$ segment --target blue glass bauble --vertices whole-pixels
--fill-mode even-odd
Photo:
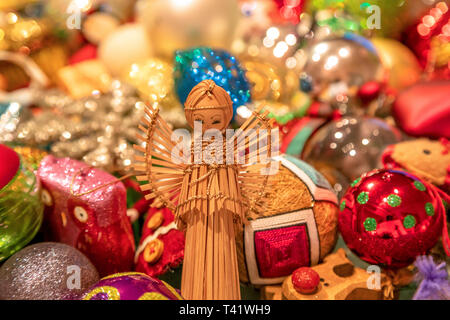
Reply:
[[[174,72],[175,88],[181,103],[183,104],[193,87],[201,81],[209,79],[214,81],[219,86],[225,89],[230,96],[233,103],[233,108],[234,114],[238,107],[250,101],[250,85],[245,75],[245,71],[236,58],[225,50],[213,49],[206,47],[198,47],[187,50],[179,50],[175,52],[175,67]]]

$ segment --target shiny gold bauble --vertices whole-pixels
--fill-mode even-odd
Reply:
[[[175,127],[185,127],[186,121],[183,109],[179,101],[176,96],[174,88],[173,71],[173,66],[169,63],[157,58],[149,58],[137,63],[133,63],[126,72],[122,76],[124,80],[136,88],[141,99],[149,103],[158,103],[161,109],[161,113],[168,122]]]
[[[42,41],[44,37],[48,35],[49,31],[49,24],[42,19],[26,18],[13,11],[6,11],[4,12],[0,12],[0,50],[5,50],[18,51],[20,50],[25,53],[29,53],[34,47]]]
[[[252,100],[258,100],[269,99],[275,101],[279,99],[283,91],[282,80],[280,76],[277,72],[275,67],[269,63],[263,61],[259,61],[255,59],[247,58],[242,61],[243,66],[246,71],[246,76],[249,81],[251,85],[251,94]]]
[[[384,67],[388,70],[388,83],[390,87],[400,90],[417,82],[420,78],[421,72],[421,68],[417,59],[411,50],[396,40],[384,38],[372,38],[371,40],[376,48]]]
[[[170,64],[160,59],[154,58],[150,58],[139,62],[133,63],[123,76],[125,80],[136,88],[141,98],[147,101],[156,101],[158,102],[173,95],[174,82],[172,74],[173,68]]]

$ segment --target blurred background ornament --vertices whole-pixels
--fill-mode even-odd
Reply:
[[[232,53],[236,54],[246,70],[247,76],[255,87],[252,94],[258,96],[264,94],[268,98],[285,103],[290,103],[293,94],[298,91],[299,85],[298,73],[299,71],[299,59],[302,55],[303,51],[299,50],[300,42],[300,38],[296,30],[295,25],[289,24],[282,25],[274,24],[270,24],[267,26],[262,26],[254,32],[253,30],[243,29],[242,35],[236,36],[231,47]]]
[[[358,105],[356,99],[359,89],[367,83],[372,82],[382,83],[384,80],[384,69],[374,47],[364,38],[359,38],[349,34],[346,38],[337,38],[325,40],[315,43],[305,49],[307,53],[305,57],[303,70],[300,76],[300,86],[301,90],[311,95],[320,101],[327,102],[339,108],[341,113],[346,113],[352,111],[347,109],[351,108],[355,109]]]
[[[242,65],[246,72],[246,76],[251,86],[251,97],[253,101],[262,100],[278,101],[282,95],[284,89],[281,77],[279,75],[276,68],[267,62],[249,59],[242,59]]]
[[[55,31],[52,21],[44,16],[37,14],[33,14],[34,9],[31,4],[21,11],[0,12],[0,50],[6,50],[28,56],[37,64],[48,77],[53,84],[56,80],[55,75],[57,71],[67,63],[67,59],[70,49],[66,42],[66,38],[62,37]],[[0,64],[0,69],[5,76],[9,81],[9,90],[13,90],[26,86],[29,80],[26,74],[16,65],[3,61]]]
[[[18,86],[14,79],[8,76],[8,74],[2,74],[2,85],[0,88],[0,103],[19,103],[25,106],[27,106],[32,103],[34,91],[46,89],[45,88],[50,85],[50,80],[37,64],[30,58],[23,54],[0,50],[0,63],[4,62],[19,68],[18,70],[23,73],[26,78],[26,83]]]
[[[372,264],[378,264],[388,269],[395,269],[404,267],[414,262],[415,258],[420,255],[425,254],[436,244],[439,238],[443,233],[447,234],[447,229],[443,228],[445,220],[445,209],[438,193],[433,186],[404,171],[382,169],[369,172],[356,180],[349,189],[341,202],[339,218],[339,229],[348,247],[363,260]],[[444,243],[448,241],[448,236],[443,238]]]
[[[65,45],[60,43],[53,44],[49,44],[38,51],[34,53],[30,54],[30,56],[48,77],[51,85],[56,85],[58,82],[58,71],[62,69],[67,63],[68,59],[69,51]]]
[[[44,20],[23,16],[16,12],[12,11],[0,11],[0,28],[2,37],[0,37],[0,49],[3,50],[28,52],[27,53],[42,47],[42,42],[44,37],[48,36],[49,30],[49,25],[44,22]]]
[[[331,34],[341,35],[347,32],[357,33],[360,34],[364,33],[364,29],[362,25],[358,23],[357,18],[350,14],[344,11],[340,10],[327,9],[323,9],[318,11],[314,16],[316,25],[313,29],[315,36],[319,39],[323,37],[329,36]]]
[[[428,137],[436,139],[443,137],[450,139],[450,81],[431,81],[429,82],[421,82],[403,90],[398,95],[393,106],[392,113],[396,123],[401,129],[409,135],[419,137]]]
[[[85,163],[66,158],[56,158],[50,155],[41,162],[38,172],[39,179],[42,183],[42,199],[45,207],[43,231],[45,236],[48,240],[61,242],[73,246],[85,254],[96,267],[101,276],[132,270],[135,244],[130,222],[127,214],[126,191],[124,185],[113,176],[99,169],[93,168]]]
[[[19,124],[15,134],[14,142],[32,146],[48,147],[54,156],[63,157],[68,156],[75,159],[81,159],[92,166],[102,168],[110,172],[118,171],[123,172],[130,163],[134,153],[132,146],[136,141],[135,135],[139,121],[143,114],[144,103],[139,100],[133,88],[114,79],[108,92],[104,94],[94,92],[92,96],[81,99],[72,99],[63,92],[56,90],[43,91],[36,95],[34,102],[45,110],[29,120]]]
[[[63,28],[68,30],[66,31],[70,31],[68,27],[70,25],[72,31],[76,31],[81,25],[81,19],[83,15],[84,15],[92,9],[95,0],[78,0],[74,1],[70,0],[47,0],[44,7],[44,15],[50,19],[54,24],[58,28]],[[79,14],[78,16],[75,14]]]
[[[87,16],[83,22],[82,27],[82,33],[89,43],[97,45],[110,34],[112,33],[119,27],[120,23],[119,19],[111,14],[104,12],[98,11],[100,12],[95,12]]]
[[[79,11],[82,15],[81,20],[86,16],[94,12],[101,12],[115,17],[122,22],[128,21],[132,18],[135,2],[135,0],[74,0],[76,1],[68,0],[45,0],[44,11],[45,16],[59,24],[59,26],[66,26],[66,23],[71,15],[72,14]]]
[[[11,142],[14,138],[15,132],[20,121],[26,119],[29,112],[23,106],[16,102],[12,102],[10,103],[0,103],[0,142]]]
[[[184,103],[189,93],[196,84],[204,80],[209,79],[214,80],[216,84],[220,86],[226,90],[232,100],[234,113],[238,107],[250,101],[250,86],[244,70],[238,60],[232,55],[225,50],[202,47],[192,49],[183,51],[180,50],[175,53],[175,67],[174,72],[175,88],[182,105]]]
[[[27,147],[15,146],[13,148],[16,153],[20,155],[22,163],[23,162],[28,167],[30,171],[36,172],[43,158],[45,158],[48,154],[48,153],[40,149],[33,148]]]
[[[237,0],[218,1],[212,0],[141,0],[136,4],[137,20],[143,24],[149,36],[152,40],[155,53],[158,57],[172,59],[175,50],[185,50],[189,48],[203,46],[222,48],[229,48],[234,35],[235,30],[239,20],[239,11]]]
[[[173,66],[170,64],[158,58],[151,58],[146,60],[132,64],[128,70],[124,74],[122,78],[128,83],[137,89],[140,98],[148,104],[159,103],[161,115],[171,124],[178,129],[187,125],[183,109],[175,92],[175,84],[173,76]]]
[[[403,37],[404,42],[410,47],[417,56],[420,63],[427,73],[429,79],[450,79],[450,12],[449,3],[445,1],[433,2],[433,6],[427,10],[421,12],[420,16],[412,26],[405,30]]]
[[[0,269],[0,300],[69,300],[78,299],[83,293],[87,289],[98,281],[99,277],[97,271],[88,259],[81,252],[70,246],[61,243],[49,242],[42,242],[27,247],[16,253],[3,264]]]
[[[143,26],[138,23],[129,23],[120,26],[113,31],[104,39],[100,43],[98,49],[98,58],[102,61],[113,76],[121,76],[134,63],[140,62],[151,57],[152,53],[152,47],[156,42],[154,41],[150,42],[150,38],[152,35],[146,33]]]
[[[128,272],[124,273],[117,273],[103,278],[86,292],[82,299],[85,300],[183,300],[178,291],[166,283],[156,278],[153,278],[142,273],[136,272]]]
[[[239,4],[240,17],[238,23],[234,41],[242,37],[245,37],[252,34],[259,33],[269,27],[273,24],[271,17],[271,13],[277,11],[277,6],[273,0],[239,0],[238,6]]]
[[[0,157],[2,160],[0,166],[0,262],[22,248],[33,238],[40,228],[43,216],[43,206],[40,200],[40,185],[34,173],[35,167],[29,162],[30,158],[25,154],[22,156],[12,149],[4,145],[0,144]]]
[[[444,139],[440,139],[440,141],[426,139],[425,137],[419,139],[409,140],[388,146],[384,151],[382,157],[383,164],[386,168],[393,169],[398,169],[405,170],[428,182],[433,184],[440,188],[445,192],[450,194],[450,144],[448,140]]]
[[[28,4],[38,1],[36,0],[4,0],[0,5],[0,10],[7,10],[20,9]]]
[[[91,59],[71,65],[65,66],[58,71],[58,85],[70,94],[69,95],[75,99],[91,96],[93,92],[98,91],[102,93],[108,92],[110,90],[112,79],[105,65],[99,59]]]
[[[304,4],[305,6],[306,1],[300,0],[271,0],[275,3],[276,7],[270,14],[272,21],[276,23],[287,23],[298,24],[300,20],[300,16],[303,10]]]
[[[325,11],[329,12],[326,19],[318,19],[324,24],[339,26],[340,30],[344,29],[347,31],[358,31],[363,34],[368,35],[388,36],[393,37],[398,36],[403,24],[401,17],[402,12],[405,10],[405,1],[401,0],[384,1],[382,0],[373,0],[369,2],[365,0],[312,0],[308,2],[304,10],[312,15]]]
[[[133,63],[123,75],[123,78],[137,89],[139,96],[145,101],[160,102],[167,98],[173,104],[175,99],[173,90],[174,86],[174,82],[172,74],[173,68],[170,64],[156,58],[151,58],[144,61]]]
[[[267,195],[268,204],[263,216],[252,218],[236,236],[237,244],[240,280],[245,283],[250,283],[254,285],[264,285],[280,283],[298,267],[318,264],[334,247],[337,239],[337,199],[329,184],[322,175],[306,163],[289,155],[283,155],[275,159],[281,161],[279,171],[268,179],[274,183]]]
[[[304,148],[305,144],[308,140],[320,127],[326,123],[326,119],[318,117],[312,117],[304,116],[299,119],[295,119],[290,121],[285,124],[280,124],[279,122],[281,144],[280,151],[289,155],[300,157]]]
[[[375,118],[367,118],[345,117],[338,120],[334,120],[320,128],[307,142],[302,154],[302,158],[312,165],[324,175],[331,183],[336,191],[342,196],[351,181],[359,177],[360,175],[373,169],[382,167],[381,156],[384,150],[387,146],[401,141],[402,136],[399,130],[391,126],[381,119]]]
[[[388,77],[387,85],[397,90],[401,90],[419,81],[422,73],[422,69],[415,56],[408,48],[401,43],[395,40],[386,38],[373,38],[369,41],[373,43],[384,67],[387,71],[387,79]]]

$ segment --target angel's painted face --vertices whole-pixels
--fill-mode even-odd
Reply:
[[[193,112],[193,118],[194,123],[197,121],[201,123],[202,127],[202,132],[211,129],[216,129],[221,131],[227,127],[228,123],[226,123],[225,115],[222,109],[200,109]]]

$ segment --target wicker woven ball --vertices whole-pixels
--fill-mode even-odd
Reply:
[[[257,285],[266,285],[280,283],[296,269],[303,266],[310,266],[318,263],[334,248],[337,238],[337,219],[338,213],[337,198],[330,185],[320,173],[303,161],[288,155],[279,156],[280,164],[279,171],[268,179],[273,183],[265,196],[268,197],[266,208],[263,215],[249,221],[237,235],[237,244],[239,272],[241,282]]]

